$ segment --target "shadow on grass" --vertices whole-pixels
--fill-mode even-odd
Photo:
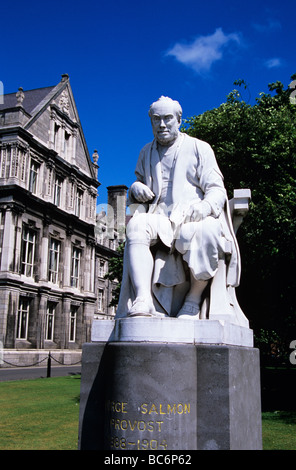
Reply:
[[[296,423],[296,411],[272,411],[268,412],[264,412],[264,420],[267,421],[274,421],[272,422],[280,421],[288,425],[295,425]]]
[[[81,373],[70,373],[67,375],[71,376],[72,379],[81,381]],[[76,403],[80,403],[80,392],[79,395],[76,396],[72,398],[72,402],[73,401]]]

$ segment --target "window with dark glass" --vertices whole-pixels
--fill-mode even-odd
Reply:
[[[48,302],[46,316],[46,323],[45,340],[53,341],[54,337],[54,328],[55,314],[56,304],[51,302]]]
[[[73,247],[72,256],[71,276],[71,286],[74,287],[78,288],[79,287],[79,283],[81,259],[81,249],[77,248],[78,247]]]
[[[61,243],[60,241],[53,238],[50,239],[49,260],[49,281],[58,284],[59,266],[61,251]]]
[[[62,190],[62,179],[58,177],[57,177],[55,181],[54,192],[54,204],[55,204],[59,207],[61,206]]]
[[[83,194],[81,190],[77,190],[76,194],[75,209],[75,215],[79,217],[80,217],[81,213],[81,209],[82,203]]]
[[[75,342],[76,338],[76,333],[77,317],[78,307],[76,306],[71,306],[70,314],[69,331],[69,341],[71,342]]]
[[[38,173],[39,169],[39,165],[33,160],[31,160],[29,178],[29,191],[30,191],[34,194],[36,194],[37,190]]]
[[[21,273],[29,277],[33,277],[34,260],[35,256],[36,242],[36,232],[32,229],[25,227],[24,226],[22,236],[22,252],[21,269]]]
[[[18,313],[17,318],[17,323],[16,338],[26,340],[27,338],[28,333],[29,311],[30,303],[29,299],[21,297],[19,301]]]

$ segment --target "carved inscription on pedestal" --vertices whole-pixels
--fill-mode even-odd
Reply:
[[[190,403],[145,403],[135,404],[128,401],[117,401],[107,400],[106,405],[107,426],[106,448],[117,450],[163,450],[170,449],[170,439],[177,434],[181,433],[183,428],[186,429],[186,421],[190,419]]]

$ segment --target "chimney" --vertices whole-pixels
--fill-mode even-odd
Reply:
[[[128,188],[124,185],[117,185],[113,186],[107,186],[108,194],[108,200],[107,221],[107,225],[108,235],[110,239],[114,239],[114,230],[118,232],[118,238],[120,242],[124,240],[125,236],[126,218],[126,208],[127,192]]]

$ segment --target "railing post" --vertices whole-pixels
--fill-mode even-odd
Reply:
[[[49,353],[47,363],[47,378],[51,377],[51,356],[49,351]]]

